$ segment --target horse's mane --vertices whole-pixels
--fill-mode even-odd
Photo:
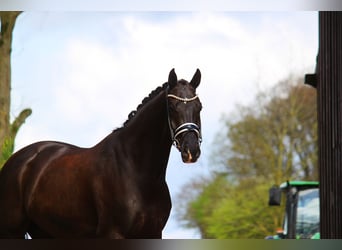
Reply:
[[[123,127],[116,129],[113,131],[119,130],[125,127],[139,111],[143,106],[156,96],[162,91],[163,91],[167,88],[168,84],[168,82],[165,82],[163,85],[158,87],[154,90],[146,97],[143,99],[141,103],[137,106],[136,110],[131,111],[128,116],[127,120],[124,122]]]
[[[151,91],[151,92],[148,96],[143,99],[141,103],[137,106],[136,110],[131,111],[129,114],[127,119],[124,123],[122,127],[118,128],[113,131],[114,132],[123,128],[130,122],[143,106],[160,93],[160,92],[165,90],[168,86],[168,82],[166,82],[161,86],[157,87],[155,90]],[[186,85],[188,82],[186,80],[182,79],[177,82]]]

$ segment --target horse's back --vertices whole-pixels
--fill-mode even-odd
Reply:
[[[27,146],[12,155],[4,165],[0,172],[0,200],[2,195],[6,193],[16,186],[21,186],[25,185],[25,181],[27,181],[27,177],[29,176],[34,179],[40,172],[45,167],[55,158],[59,156],[68,149],[77,149],[78,147],[72,145],[59,142],[49,141],[42,141]]]

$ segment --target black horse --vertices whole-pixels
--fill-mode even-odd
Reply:
[[[179,150],[184,163],[196,162],[200,154],[201,132],[200,112],[202,107],[196,91],[202,75],[198,69],[191,81],[178,80],[174,70],[171,69],[167,83],[153,91],[129,117],[122,127],[117,129],[92,148],[83,148],[60,142],[47,141],[34,143],[15,153],[6,163],[0,173],[0,238],[24,238],[26,231],[34,238],[145,238],[161,238],[163,229],[168,219],[171,208],[170,194],[165,178],[170,149],[173,143]]]

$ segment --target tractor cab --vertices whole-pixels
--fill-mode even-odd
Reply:
[[[320,237],[319,228],[319,222],[320,218],[319,214],[320,210],[319,201],[319,183],[312,181],[289,181],[282,183],[279,187],[273,186],[269,192],[269,206],[280,206],[283,201],[285,202],[285,208],[282,229],[277,231],[277,235],[266,237],[269,239],[316,239]]]

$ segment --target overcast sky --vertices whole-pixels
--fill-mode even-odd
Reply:
[[[25,12],[19,16],[14,33],[12,57],[12,116],[17,115],[23,108],[30,107],[34,111],[20,130],[16,142],[16,150],[35,141],[46,140],[58,140],[84,147],[89,147],[97,143],[114,129],[122,125],[130,111],[136,108],[150,92],[167,81],[169,71],[174,67],[179,78],[190,80],[198,67],[202,73],[202,82],[198,89],[199,96],[203,104],[202,119],[203,133],[202,156],[196,164],[184,165],[177,150],[172,149],[167,175],[167,179],[173,200],[173,207],[177,206],[175,196],[182,191],[182,186],[197,176],[209,173],[211,163],[209,158],[216,134],[222,126],[220,119],[223,113],[228,114],[234,110],[236,104],[249,104],[257,91],[266,89],[292,73],[302,75],[314,72],[316,56],[318,48],[318,18],[316,12],[122,12],[41,12]],[[163,235],[164,238],[198,238],[196,231],[182,229],[175,220],[172,213]]]

